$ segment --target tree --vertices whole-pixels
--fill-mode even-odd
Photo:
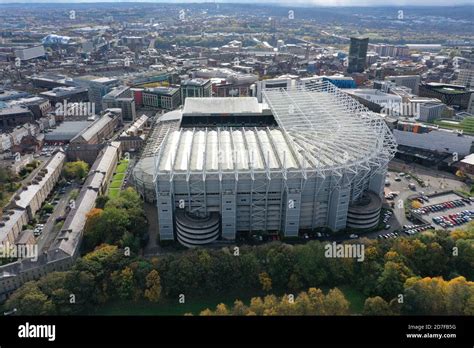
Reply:
[[[468,279],[474,279],[474,240],[467,240],[461,239],[456,242],[457,252],[457,256],[454,257],[455,264],[457,271]]]
[[[270,291],[272,288],[272,280],[268,274],[269,273],[263,272],[259,274],[260,285],[261,284],[263,291]]]
[[[325,311],[327,315],[347,315],[349,312],[349,303],[342,292],[339,289],[335,288],[330,290],[325,299],[324,304],[326,311]]]
[[[54,206],[50,204],[45,204],[42,209],[44,213],[48,213],[51,214],[54,210]]]
[[[83,250],[92,250],[96,246],[100,244],[104,239],[103,230],[97,227],[99,225],[101,216],[104,210],[96,208],[94,208],[86,214],[86,223],[84,229],[84,233],[83,242],[82,246]]]
[[[402,313],[411,315],[415,314],[420,315],[468,315],[473,312],[474,294],[474,282],[466,281],[465,277],[458,277],[447,281],[440,277],[431,278],[427,277],[424,278],[411,278],[406,281],[405,288],[404,304],[402,308]]]
[[[102,209],[104,209],[106,204],[109,200],[109,196],[105,195],[101,195],[97,197],[96,202],[96,207]]]
[[[363,314],[365,315],[374,316],[381,316],[392,315],[393,313],[390,308],[389,304],[382,298],[378,296],[374,297],[367,298],[364,304]]]
[[[318,241],[311,241],[311,242],[295,247],[295,267],[298,271],[305,286],[318,286],[326,283],[328,278],[327,267],[327,258],[324,257],[324,246]]]
[[[145,298],[152,302],[156,302],[160,299],[161,293],[161,282],[159,274],[156,270],[152,270],[146,277],[146,289],[144,295]]]
[[[388,300],[394,297],[403,292],[403,286],[406,280],[413,275],[412,271],[404,264],[402,262],[398,263],[391,261],[385,263],[384,269],[381,275],[378,279],[378,286],[377,284],[378,293],[384,298]]]
[[[287,294],[279,298],[274,295],[268,295],[263,298],[259,297],[255,297],[251,299],[249,308],[242,301],[236,300],[233,307],[229,309],[222,303],[217,306],[215,311],[207,309],[201,312],[200,315],[236,315],[240,316],[247,315],[263,315],[267,316],[286,315],[320,315],[324,314],[337,315],[344,315],[349,313],[349,303],[341,292],[337,288],[331,289],[325,297],[321,290],[313,288],[301,293],[292,302]],[[319,297],[316,303],[311,300]]]
[[[266,268],[270,277],[272,282],[272,286],[278,288],[286,288],[293,270],[294,265],[293,246],[279,243],[274,243],[276,244],[271,244],[269,249],[266,255],[266,259],[267,263]]]
[[[215,315],[222,316],[224,316],[229,315],[229,311],[226,305],[222,303],[221,303],[216,306]]]
[[[245,316],[248,312],[249,311],[248,309],[242,301],[238,300],[236,300],[232,309],[231,308],[232,312],[231,314],[234,316]]]
[[[66,162],[63,168],[63,175],[69,180],[79,180],[85,178],[89,171],[89,166],[86,162],[82,161],[77,161],[73,162]]]
[[[36,315],[49,314],[44,311],[47,300],[47,296],[39,289],[36,282],[31,281],[26,283],[11,295],[11,296],[7,301],[5,306],[7,310],[12,311],[10,310],[16,309],[18,315]]]
[[[133,272],[129,267],[127,267],[121,271],[116,271],[111,274],[112,283],[114,286],[119,297],[124,300],[132,299],[134,293],[135,287]]]

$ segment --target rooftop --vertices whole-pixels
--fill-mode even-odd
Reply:
[[[201,87],[205,85],[211,81],[207,79],[195,78],[194,78],[192,79],[186,80],[181,83],[181,86],[192,86]]]
[[[253,97],[243,97],[235,98],[231,97],[223,98],[195,98],[190,97],[186,98],[183,110],[183,116],[199,114],[204,114],[208,115],[217,114],[257,114],[262,113],[262,104],[259,104],[257,98]]]

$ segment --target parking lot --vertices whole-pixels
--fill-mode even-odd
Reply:
[[[401,161],[394,159],[389,164],[389,170],[386,179],[389,181],[389,185],[385,187],[385,193],[394,192],[396,195],[391,199],[384,200],[384,207],[393,209],[393,214],[385,223],[391,227],[386,230],[382,230],[364,235],[370,238],[378,238],[379,235],[385,235],[392,234],[391,238],[396,237],[395,233],[406,235],[403,231],[408,230],[406,227],[412,227],[409,229],[421,229],[424,223],[414,220],[410,220],[405,213],[407,209],[406,204],[410,202],[410,198],[415,197],[421,194],[430,195],[446,191],[455,190],[469,191],[469,187],[455,176],[449,173],[417,165],[407,164]],[[453,198],[460,198],[456,193],[454,196],[441,196],[430,198],[430,204],[438,204]],[[424,188],[411,176],[414,175],[425,183]],[[428,218],[422,218],[434,226],[440,228],[431,221],[432,216]],[[400,173],[405,173],[410,175],[400,175]],[[413,183],[412,188],[408,186]]]
[[[428,197],[430,201],[423,201],[422,207],[418,209],[414,209],[412,212],[420,217],[436,229],[446,229],[450,230],[455,228],[459,228],[471,221],[471,214],[474,218],[474,204],[468,199],[454,193],[449,193],[432,197]]]

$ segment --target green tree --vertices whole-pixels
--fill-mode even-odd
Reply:
[[[135,286],[133,272],[129,267],[126,267],[122,270],[113,272],[111,276],[112,282],[115,288],[118,295],[121,299],[126,300],[132,299],[135,290]]]
[[[39,289],[36,282],[31,281],[26,283],[11,295],[11,296],[7,301],[5,305],[7,310],[11,310],[16,309],[18,315],[35,315],[50,314],[45,312],[46,303],[48,299],[46,295]]]
[[[161,282],[159,274],[156,270],[152,270],[146,277],[146,287],[144,295],[145,298],[152,302],[158,302],[160,298],[161,294]]]
[[[393,314],[388,303],[382,298],[378,296],[374,297],[367,298],[364,304],[363,314],[365,315],[374,316],[382,316],[391,315]]]
[[[79,180],[85,178],[89,171],[89,166],[86,162],[82,161],[76,161],[72,162],[66,162],[63,168],[63,175],[69,180]]]
[[[394,297],[403,292],[403,287],[405,282],[408,278],[413,276],[412,272],[404,263],[398,263],[391,261],[385,263],[384,269],[381,275],[378,279],[378,283],[377,287],[379,295],[388,300]]]
[[[49,213],[51,214],[54,210],[54,206],[50,204],[45,204],[42,209],[44,213]]]
[[[342,292],[339,289],[335,288],[330,290],[325,299],[324,303],[325,311],[327,315],[345,315],[349,314],[349,303]]]
[[[268,274],[269,273],[263,272],[259,274],[260,283],[263,291],[270,291],[272,288],[272,280]]]

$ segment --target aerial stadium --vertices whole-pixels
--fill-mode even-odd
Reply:
[[[378,225],[387,165],[396,152],[396,144],[392,134],[381,117],[368,109],[330,83],[326,81],[284,88],[273,88],[262,91],[262,104],[252,97],[234,98],[187,98],[183,108],[166,114],[159,118],[149,135],[146,144],[134,169],[134,184],[145,200],[156,204],[160,240],[176,240],[188,248],[212,243],[219,239],[234,240],[239,232],[259,232],[280,233],[286,237],[298,236],[299,232],[325,227],[335,231],[347,228],[369,229]]]

